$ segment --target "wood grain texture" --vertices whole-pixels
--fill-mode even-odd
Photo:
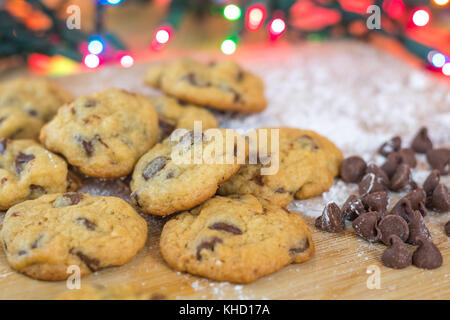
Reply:
[[[317,231],[314,227],[314,221],[311,217],[311,212],[319,213],[327,196],[304,204],[305,217],[312,231],[316,249],[316,256],[306,263],[290,265],[275,273],[244,286],[227,283],[220,283],[174,271],[163,261],[159,249],[159,236],[165,219],[147,217],[149,224],[149,238],[145,247],[131,262],[121,267],[105,269],[82,279],[82,286],[93,284],[106,286],[120,283],[135,285],[149,292],[162,294],[171,299],[391,299],[450,299],[450,242],[443,229],[445,222],[450,219],[450,213],[439,214],[431,212],[425,219],[435,242],[444,257],[444,265],[437,270],[424,270],[411,266],[402,270],[394,270],[382,266],[380,258],[385,246],[378,244],[372,245],[357,237],[349,226],[344,234],[328,234]],[[317,59],[331,68],[330,74],[354,74],[356,91],[347,94],[366,107],[367,97],[359,95],[363,88],[372,90],[378,83],[376,79],[362,83],[356,77],[363,68],[342,68],[341,61],[352,58],[358,66],[376,62],[390,70],[390,80],[401,88],[409,75],[409,69],[395,60],[352,43],[348,44],[324,44],[325,48],[313,45],[256,54],[242,51],[241,61],[257,61],[268,72],[274,68],[278,71],[280,61],[309,61]],[[143,93],[155,92],[144,86],[141,80],[148,64],[140,64],[131,69],[105,68],[98,72],[61,78],[60,82],[78,95],[92,92],[112,86]],[[67,291],[65,282],[47,282],[34,280],[16,272],[8,266],[3,252],[0,252],[0,299],[53,299]],[[428,87],[421,91],[408,90],[406,96],[413,94],[425,101],[431,96],[442,102],[429,105],[423,113],[411,112],[409,116],[431,125],[445,127],[443,122],[439,122],[450,109],[449,100],[444,100],[445,89]],[[394,113],[392,117],[399,117],[399,125],[392,126],[388,123],[382,128],[378,122],[365,121],[364,112],[354,114],[352,120],[368,131],[377,133],[384,132],[380,140],[395,134],[407,135],[418,128],[409,128],[406,121],[402,122],[403,114]],[[320,84],[327,87],[338,86],[340,82],[328,77],[326,84],[321,80],[294,78],[297,80],[282,84],[284,89],[291,85],[288,96],[298,105],[298,109],[310,107],[311,100],[305,102],[306,89],[298,96],[291,96],[298,91],[291,83],[298,81],[313,88]],[[379,266],[381,274],[381,289],[368,289],[366,282],[370,275],[366,272],[369,266]],[[275,99],[279,90],[269,87],[269,108],[287,107]],[[269,121],[275,125],[283,125],[286,118],[280,119],[274,114],[270,115],[271,108],[260,119]],[[357,153],[359,148],[367,149],[367,145],[352,144],[344,151],[346,155]],[[437,138],[441,144],[450,142],[445,133]],[[342,202],[348,194],[333,194]],[[333,51],[334,65],[325,58]],[[375,150],[381,141],[374,141],[369,150]],[[330,132],[323,133],[334,141],[338,138]],[[376,91],[380,96],[385,91],[381,85]],[[396,101],[398,109],[403,105],[403,101]],[[328,105],[333,102],[324,99],[323,103]],[[443,182],[449,185],[450,176]],[[291,68],[287,63],[284,70]],[[253,62],[253,69],[259,70]],[[441,118],[432,116],[442,114]],[[305,70],[303,64],[299,70]],[[101,186],[97,192],[103,192]],[[169,53],[163,57],[173,56]]]
[[[273,274],[260,279],[253,283],[243,286],[227,283],[221,283],[173,271],[162,259],[159,249],[160,220],[150,219],[149,241],[146,246],[130,263],[121,267],[105,269],[82,279],[82,285],[93,284],[104,286],[123,283],[136,285],[149,292],[162,294],[170,299],[357,299],[450,299],[450,277],[449,272],[450,250],[450,242],[443,232],[443,224],[429,217],[425,220],[432,234],[434,241],[444,256],[444,266],[435,270],[424,270],[411,266],[402,270],[395,270],[384,267],[379,260],[385,246],[378,244],[372,245],[357,237],[350,226],[344,234],[326,234],[318,231],[314,228],[312,219],[306,218],[313,233],[313,239],[316,245],[316,256],[311,260],[302,264],[293,264]],[[54,299],[68,290],[65,281],[55,282],[37,281],[9,269],[3,252],[0,257],[0,299]],[[381,282],[381,289],[367,289],[367,267],[374,265],[380,268]]]

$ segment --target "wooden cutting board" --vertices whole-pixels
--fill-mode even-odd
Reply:
[[[449,273],[450,253],[450,242],[443,232],[442,223],[432,222],[426,219],[434,240],[444,257],[444,265],[439,269],[428,271],[411,266],[402,270],[395,270],[384,267],[380,262],[380,257],[385,247],[379,244],[371,245],[355,236],[350,227],[345,234],[334,235],[315,231],[312,218],[307,220],[313,233],[313,239],[316,245],[316,254],[313,259],[303,264],[291,265],[273,274],[244,286],[212,281],[176,272],[166,265],[161,256],[159,249],[159,238],[161,227],[161,220],[150,219],[149,241],[143,250],[129,263],[121,267],[106,269],[82,279],[81,286],[91,283],[104,286],[123,283],[137,285],[152,293],[159,293],[170,299],[353,299],[450,299],[450,277]],[[0,299],[53,299],[68,290],[65,281],[57,282],[37,281],[15,272],[8,267],[3,253],[0,255]],[[379,268],[380,288],[369,289],[367,283],[370,276],[367,271]]]
[[[300,213],[310,225],[316,247],[316,253],[313,259],[305,263],[290,265],[279,271],[247,285],[239,285],[212,281],[174,271],[163,261],[159,249],[159,236],[164,222],[162,218],[147,217],[149,224],[149,239],[144,249],[129,263],[120,267],[105,269],[82,279],[81,285],[93,284],[105,286],[119,284],[131,284],[153,293],[161,294],[170,299],[365,299],[450,299],[450,242],[443,230],[444,223],[450,219],[450,213],[439,214],[431,213],[424,219],[432,234],[434,242],[441,251],[444,258],[443,266],[435,270],[424,270],[411,266],[402,270],[395,270],[384,267],[379,260],[385,247],[379,244],[370,244],[356,236],[350,226],[344,234],[328,234],[317,231],[314,227],[314,220],[311,215]],[[266,52],[266,57],[252,53],[240,56],[241,60],[260,56],[265,69],[277,68],[277,60],[284,56],[298,58],[307,61],[332,52],[337,66],[347,63],[345,59],[354,59],[358,65],[366,62],[357,60],[366,55],[369,61],[373,55],[378,58],[374,62],[381,60],[396,72],[408,72],[406,67],[398,71],[398,61],[380,57],[379,53],[365,53],[368,49],[352,44],[333,44],[326,48],[289,48],[270,54]],[[37,281],[16,272],[8,266],[3,252],[0,252],[0,299],[54,299],[68,290],[65,281],[55,282]],[[123,87],[133,91],[148,93],[152,91],[143,86],[141,81],[146,65],[141,65],[131,70],[113,69],[109,71],[77,75],[58,80],[78,95],[102,89],[111,86]],[[449,112],[450,106],[444,102],[430,107],[426,114],[436,112]],[[380,276],[380,288],[374,288],[370,279]],[[278,91],[268,87],[269,102]],[[317,210],[307,202],[303,211]],[[283,108],[269,104],[269,108]],[[355,150],[344,150],[347,154]],[[397,129],[390,127],[382,130]],[[375,126],[367,130],[376,130]],[[421,118],[427,115],[416,115]],[[449,185],[449,178],[445,183]],[[385,90],[381,87],[376,90]]]

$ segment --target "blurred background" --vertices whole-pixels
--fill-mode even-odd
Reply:
[[[140,61],[147,61],[191,50],[202,50],[225,56],[256,47],[269,50],[275,46],[292,46],[307,42],[337,41],[350,38],[366,42],[390,52],[418,68],[423,68],[445,83],[450,84],[450,0],[262,0],[194,0],[190,1],[166,0],[0,0],[0,72],[3,77],[19,73],[35,73],[52,76],[59,76],[92,71],[110,64],[128,68]]]

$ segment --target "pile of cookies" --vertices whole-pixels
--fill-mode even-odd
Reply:
[[[401,138],[397,136],[383,144],[379,149],[379,153],[387,158],[385,162],[380,168],[374,164],[367,164],[360,156],[353,156],[345,159],[341,164],[340,175],[341,179],[349,183],[358,183],[359,195],[351,195],[340,209],[335,202],[328,203],[321,216],[317,218],[315,224],[317,228],[329,232],[337,233],[345,231],[345,220],[352,221],[352,227],[357,235],[370,242],[380,242],[389,247],[384,252],[381,258],[382,262],[385,266],[397,269],[405,268],[412,264],[420,268],[433,269],[440,267],[444,261],[439,250],[432,241],[430,233],[424,222],[423,217],[427,215],[427,209],[443,212],[450,211],[450,195],[446,186],[440,182],[440,175],[445,175],[449,173],[450,161],[450,149],[444,148],[435,149],[429,137],[427,128],[422,127],[416,135],[411,144],[411,148],[401,148]],[[424,182],[421,189],[413,179],[411,171],[417,164],[415,153],[425,153],[432,171]],[[389,197],[388,190],[395,192],[409,192],[388,211]],[[412,255],[405,243],[412,245],[419,245]],[[450,237],[450,220],[445,226],[445,233]]]
[[[150,68],[145,78],[146,83],[163,91],[163,96],[149,97],[116,89],[110,89],[72,100],[64,90],[46,81],[27,79],[0,84],[0,109],[5,118],[0,124],[0,209],[7,210],[1,232],[1,241],[9,264],[18,271],[37,279],[62,280],[69,276],[68,268],[74,265],[80,266],[82,276],[110,266],[124,265],[146,244],[148,229],[146,221],[136,212],[161,216],[173,215],[163,228],[160,241],[160,249],[165,260],[174,269],[218,280],[248,283],[294,262],[298,263],[310,259],[314,253],[314,246],[309,229],[302,217],[283,208],[293,199],[304,199],[319,195],[331,187],[343,159],[341,151],[330,141],[314,132],[291,128],[275,128],[279,136],[277,150],[269,149],[266,157],[259,157],[260,153],[245,146],[242,156],[249,158],[256,152],[256,164],[236,161],[243,151],[237,149],[239,138],[246,141],[235,132],[234,148],[222,148],[226,137],[225,129],[215,130],[224,139],[216,139],[205,130],[219,126],[214,116],[206,107],[247,113],[263,111],[266,107],[263,81],[231,61],[205,64],[188,60],[177,60]],[[131,201],[135,208],[119,198],[87,195],[78,192],[84,177],[104,179],[130,177]],[[190,159],[195,154],[197,144],[202,151],[215,150],[214,159],[232,158],[232,163],[217,161],[210,163],[180,163],[171,158],[174,148]],[[269,175],[261,174],[271,163],[275,156],[279,157],[279,167],[276,173]],[[195,121],[201,121],[204,132],[198,135],[194,130]]]

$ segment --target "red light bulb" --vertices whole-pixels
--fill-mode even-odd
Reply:
[[[266,9],[263,5],[259,4],[256,4],[249,7],[246,14],[246,26],[248,30],[253,31],[258,30],[263,24],[266,17]]]

